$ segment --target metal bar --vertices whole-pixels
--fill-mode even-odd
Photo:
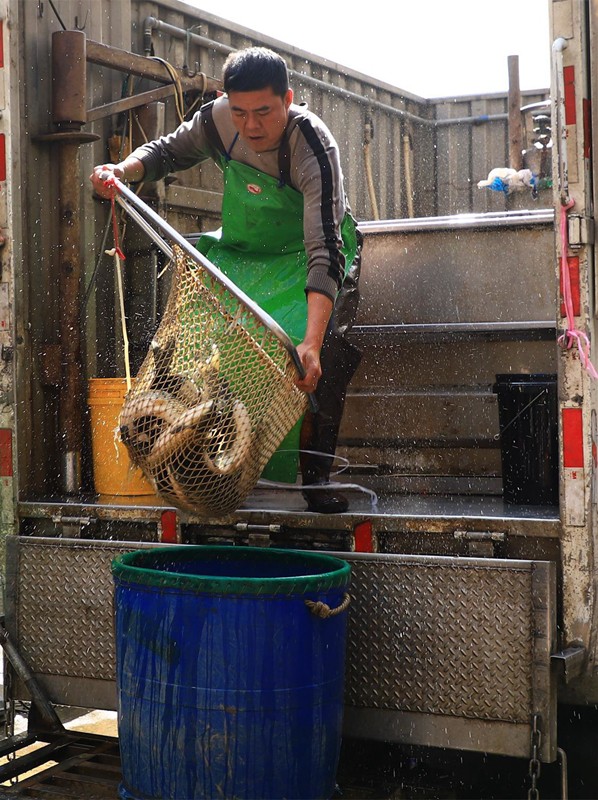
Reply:
[[[428,217],[360,222],[358,226],[360,231],[365,234],[435,231],[451,231],[476,230],[483,228],[527,227],[554,223],[554,208],[545,209],[501,212],[494,212],[483,214],[462,214],[440,217]]]
[[[32,672],[11,640],[6,629],[0,625],[0,645],[9,661],[21,680],[25,683],[41,719],[49,730],[56,733],[63,732],[64,728],[61,721],[43,692]]]
[[[48,744],[29,753],[26,753],[15,758],[0,766],[0,782],[5,782],[21,774],[29,771],[44,764],[58,754],[63,747],[71,743],[74,736],[65,730],[65,735]]]
[[[563,748],[557,748],[557,756],[559,767],[561,782],[561,800],[568,800],[569,796],[568,783],[568,764],[566,752]]]
[[[539,330],[556,330],[555,322],[550,320],[535,320],[531,321],[502,322],[442,323],[416,324],[354,325],[351,332],[363,334],[402,333],[406,334],[445,333],[482,333],[530,331]]]
[[[313,86],[324,91],[328,95],[332,94],[357,103],[368,108],[374,108],[381,111],[415,123],[421,125],[433,127],[440,127],[458,124],[479,124],[497,121],[505,122],[509,116],[505,113],[444,119],[440,120],[423,117],[372,98],[357,93],[295,70],[289,69],[289,75],[292,79],[309,86]],[[145,19],[144,24],[145,53],[150,52],[151,36],[152,30],[162,31],[172,36],[227,55],[238,50],[236,48],[172,25],[154,17],[150,16]]]
[[[509,150],[509,165],[512,169],[519,170],[523,168],[523,160],[521,101],[521,97],[519,73],[519,58],[516,54],[508,57],[508,77],[509,81],[508,94],[508,128]]]
[[[116,114],[159,100],[164,99],[174,94],[175,90],[174,83],[169,85],[131,96],[123,98],[117,101],[92,108],[87,110],[86,117],[86,121],[90,123],[102,118]]]
[[[152,240],[169,259],[173,259],[173,250],[167,243],[152,227],[137,210],[130,205],[124,198],[116,198],[121,206]]]
[[[117,191],[116,199],[125,211],[129,211],[129,203],[150,222],[158,228],[163,234],[180,247],[191,260],[204,269],[219,283],[254,314],[264,326],[268,328],[280,341],[291,356],[296,349],[288,335],[277,322],[264,311],[248,296],[240,289],[210,261],[194,247],[158,214],[118,179],[114,179],[114,185]],[[123,196],[128,203],[121,203]],[[154,241],[158,244],[154,235]]]
[[[79,143],[62,142],[58,144],[59,200],[59,270],[61,305],[59,325],[60,341],[63,363],[63,372],[60,390],[59,422],[63,463],[62,485],[67,492],[77,492],[81,486],[80,465],[80,456],[82,448],[82,401],[83,389],[81,349],[80,300],[82,261],[80,246],[80,227],[81,223],[79,178],[80,172]]]
[[[555,112],[554,141],[560,143],[558,161],[559,190],[562,205],[567,205],[569,201],[569,191],[567,141],[568,133],[565,118],[564,77],[563,50],[568,46],[564,38],[560,37],[554,40],[552,47],[553,71],[555,78],[555,97],[554,102]]]
[[[155,60],[91,40],[87,40],[86,47],[86,57],[88,62],[111,68],[164,83],[171,83],[172,79],[165,67]],[[222,82],[213,78],[207,78],[202,74],[190,77],[181,69],[175,68],[183,91],[196,91],[202,93],[215,91],[222,88]]]

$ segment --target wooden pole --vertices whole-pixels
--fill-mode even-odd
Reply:
[[[512,169],[521,170],[523,166],[523,158],[522,154],[523,146],[523,131],[521,111],[521,97],[519,77],[519,59],[517,55],[512,55],[508,57],[508,76],[509,80],[508,97],[508,128],[509,150],[509,165]]]

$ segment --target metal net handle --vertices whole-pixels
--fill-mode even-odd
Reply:
[[[116,190],[115,199],[119,204],[169,258],[172,258],[172,250],[153,226],[157,227],[163,234],[179,246],[192,261],[203,268],[255,316],[281,343],[289,355],[300,378],[305,377],[305,371],[294,344],[283,328],[202,254],[183,237],[158,214],[117,178],[110,178],[110,186]],[[313,394],[307,393],[311,410],[315,413],[318,409],[317,402]]]
[[[116,190],[116,200],[137,224],[141,224],[140,215],[151,225],[142,225],[145,231],[162,250],[165,241],[153,228],[158,228],[162,234],[176,244],[198,265],[202,267],[216,280],[222,285],[240,302],[258,318],[260,322],[276,336],[287,350],[294,349],[294,345],[283,328],[238,287],[211,262],[183,237],[158,214],[117,178],[110,179],[110,186]],[[136,210],[140,214],[131,214],[131,206]],[[166,255],[172,253],[168,248]]]

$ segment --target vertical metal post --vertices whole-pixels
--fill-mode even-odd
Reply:
[[[59,440],[62,473],[61,480],[62,489],[68,493],[77,493],[81,488],[81,454],[82,448],[83,398],[80,304],[82,264],[80,214],[80,199],[81,185],[79,148],[82,143],[98,140],[99,136],[81,131],[86,119],[86,37],[82,31],[55,31],[52,36],[52,120],[56,128],[55,132],[37,137],[37,141],[55,143],[58,165],[59,262],[58,269],[60,300],[59,332],[62,368],[60,385]]]
[[[63,490],[75,494],[81,487],[82,413],[83,408],[80,307],[81,265],[80,238],[80,203],[79,144],[65,141],[59,145],[59,243],[60,315],[59,333],[62,356],[62,371],[60,391],[59,434],[61,439],[62,477]]]

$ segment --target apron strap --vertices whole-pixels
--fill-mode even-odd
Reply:
[[[303,114],[300,110],[290,109],[287,124],[278,151],[278,161],[279,177],[278,188],[282,188],[286,186],[293,188],[290,171],[291,157],[289,139],[290,134]]]
[[[227,151],[223,143],[214,121],[213,116],[213,108],[214,100],[204,105],[200,108],[201,119],[204,133],[209,143],[213,147],[228,160],[230,160],[230,155]]]

